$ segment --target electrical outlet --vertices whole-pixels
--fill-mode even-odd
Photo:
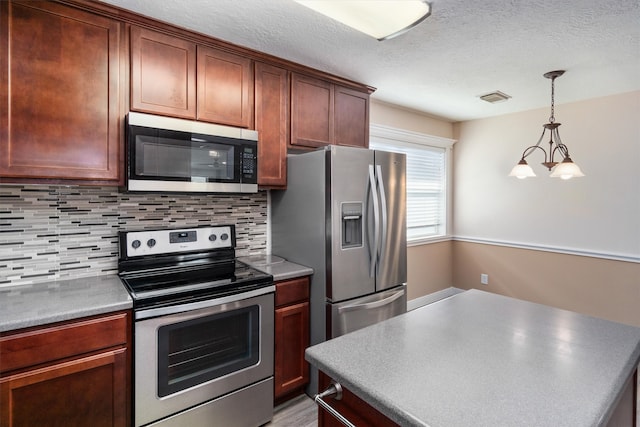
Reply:
[[[481,274],[480,279],[480,283],[484,285],[488,285],[489,281],[489,277],[488,274]]]

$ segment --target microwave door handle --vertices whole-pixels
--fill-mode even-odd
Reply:
[[[382,175],[382,170],[380,165],[376,165],[376,176],[379,190],[380,194],[381,212],[382,221],[380,252],[378,262],[384,262],[387,242],[388,227],[387,224],[387,202]]]
[[[381,300],[368,303],[348,305],[343,307],[338,308],[338,313],[341,313],[358,310],[366,310],[378,308],[389,304],[401,297],[402,297],[406,290],[402,289],[392,295]]]
[[[379,240],[379,231],[378,202],[378,196],[376,186],[375,174],[373,165],[369,165],[369,184],[371,191],[371,195],[373,202],[372,206],[374,219],[374,241],[373,245],[369,245],[370,263],[370,277],[375,277],[375,273],[377,261],[377,255]]]

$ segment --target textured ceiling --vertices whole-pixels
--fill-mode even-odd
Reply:
[[[290,0],[104,0],[108,3],[228,41],[360,82],[378,88],[372,98],[425,112],[454,122],[550,106],[550,81],[542,77],[545,72],[558,69],[568,70],[563,77],[556,79],[556,105],[640,89],[640,0],[528,0],[433,0],[431,16],[412,30],[396,38],[381,42],[342,25]],[[513,97],[506,102],[491,104],[481,100],[478,96],[498,90]]]

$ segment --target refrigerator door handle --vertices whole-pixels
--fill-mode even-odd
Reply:
[[[338,313],[342,313],[351,311],[373,309],[381,307],[387,305],[396,300],[404,295],[405,291],[404,289],[399,291],[388,297],[381,300],[369,303],[349,305],[338,308]]]
[[[371,194],[373,202],[373,207],[372,205],[374,220],[374,244],[370,246],[370,277],[375,277],[375,274],[377,262],[377,256],[379,241],[379,230],[380,224],[378,210],[379,209],[378,194],[376,187],[376,184],[374,166],[370,164],[369,167],[369,182],[371,189]]]
[[[383,262],[385,258],[385,251],[387,243],[387,236],[388,232],[387,221],[387,201],[384,187],[384,183],[382,177],[382,170],[380,165],[376,165],[376,174],[380,196],[382,224],[381,235],[380,251],[379,253],[378,262]]]

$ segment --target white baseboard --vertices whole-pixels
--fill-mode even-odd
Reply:
[[[453,287],[450,287],[445,289],[428,294],[421,297],[410,300],[407,303],[407,310],[409,311],[420,307],[452,296],[465,290]]]

